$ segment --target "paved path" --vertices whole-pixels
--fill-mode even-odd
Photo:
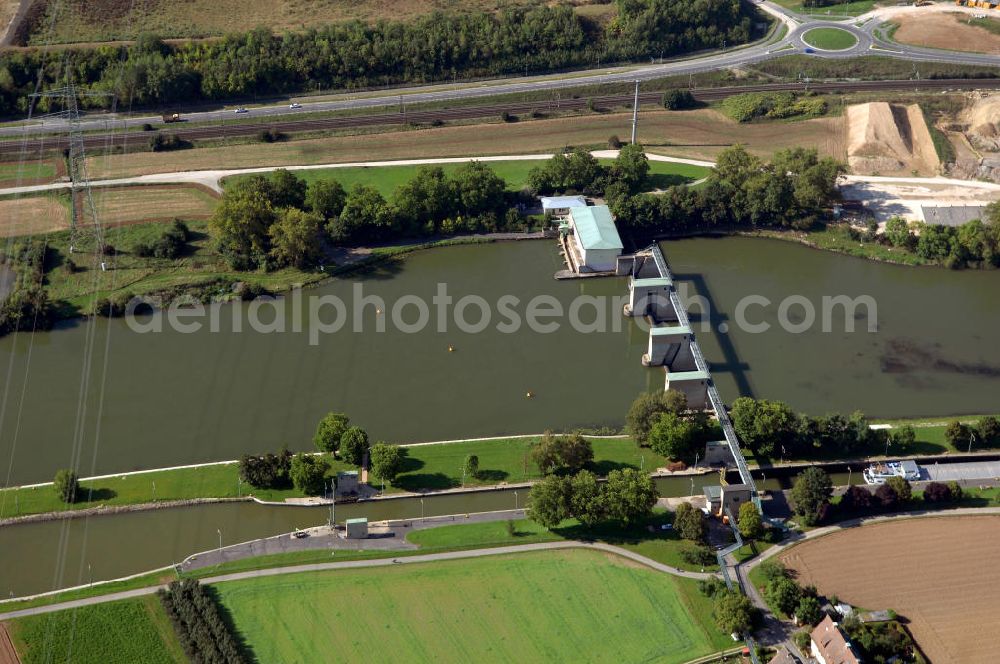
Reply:
[[[380,567],[398,564],[414,564],[553,550],[568,549],[586,549],[603,551],[623,557],[660,572],[691,579],[703,580],[715,575],[704,573],[688,572],[663,564],[631,551],[607,544],[572,541],[564,541],[499,547],[428,554],[394,558],[384,558],[299,565],[231,573],[200,579],[207,584],[268,577],[287,574],[345,569],[356,569]],[[0,613],[0,621],[111,602],[154,594],[166,585],[158,585],[42,606]]]

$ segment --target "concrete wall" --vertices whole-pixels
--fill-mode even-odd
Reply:
[[[618,258],[620,251],[612,249],[592,249],[581,252],[584,258],[584,264],[591,269],[595,271],[612,271],[616,270]]]
[[[665,371],[666,375],[665,390],[674,389],[683,393],[687,398],[689,409],[703,410],[708,408],[708,381],[703,379],[691,380],[677,380],[671,381],[669,371]]]

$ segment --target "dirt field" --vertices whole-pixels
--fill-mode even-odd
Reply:
[[[784,563],[797,572],[800,584],[814,584],[823,595],[835,594],[845,602],[871,610],[891,608],[910,621],[908,626],[918,644],[932,662],[952,662],[966,664],[985,664],[996,662],[995,636],[1000,630],[1000,579],[995,570],[996,551],[1000,544],[1000,516],[965,516],[911,519],[849,529],[797,545],[781,558]]]
[[[32,39],[36,43],[65,43],[96,42],[134,38],[138,31],[149,31],[164,37],[200,37],[249,30],[259,26],[267,26],[277,33],[287,30],[301,30],[330,23],[354,20],[369,22],[380,20],[407,20],[436,11],[450,12],[494,11],[502,7],[542,4],[542,0],[356,0],[352,3],[341,0],[187,0],[180,2],[169,0],[137,0],[133,3],[122,0],[79,0],[59,2],[48,0],[47,17],[58,5],[60,14],[51,38],[47,34],[48,20],[39,20]]]
[[[996,32],[974,24],[984,19],[977,20],[966,14],[952,12],[936,13],[901,15],[892,20],[900,25],[894,34],[895,41],[908,44],[952,50],[996,54],[1000,54],[1000,20],[990,19],[996,26]]]
[[[938,173],[940,165],[931,137],[919,105],[897,106],[882,101],[850,106],[847,110],[848,134],[848,162],[854,172],[859,174],[910,175],[915,171],[921,175],[934,175]]]
[[[20,660],[16,651],[14,648],[9,635],[7,631],[5,623],[0,623],[0,664],[20,664]]]
[[[180,185],[176,186],[149,186],[93,189],[94,203],[102,225],[111,226],[161,220],[171,220],[176,217],[186,219],[201,219],[210,216],[215,207],[216,195],[208,190],[200,187]]]
[[[69,209],[54,196],[35,196],[15,199],[0,199],[0,237],[8,237],[31,234],[45,233],[64,229],[69,227],[70,222]]]
[[[629,137],[631,117],[628,113],[611,113],[512,123],[456,126],[387,133],[304,140],[273,144],[250,144],[187,150],[170,153],[138,153],[88,158],[88,171],[92,179],[120,177],[170,171],[327,163],[433,157],[535,153],[558,150],[570,145],[605,147],[609,136]],[[727,146],[740,141],[755,153],[766,155],[778,149],[800,145],[815,146],[824,154],[846,160],[846,126],[843,118],[823,118],[797,122],[739,124],[710,109],[683,112],[651,111],[641,113],[639,137],[650,152],[673,156],[710,159]]]

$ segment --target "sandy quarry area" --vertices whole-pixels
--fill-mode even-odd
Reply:
[[[951,662],[967,664],[989,664],[997,661],[995,639],[1000,630],[1000,578],[995,569],[1000,538],[1000,516],[954,516],[909,519],[847,529],[796,545],[780,559],[798,574],[801,585],[815,584],[820,593],[829,596],[835,594],[843,601],[871,610],[892,609],[909,621],[908,627],[921,648],[932,662]]]
[[[940,178],[918,180],[913,178],[870,178],[847,176],[841,182],[840,189],[845,201],[861,201],[881,225],[893,216],[901,216],[912,221],[925,221],[923,206],[945,207],[950,206],[984,206],[1000,199],[1000,185],[988,183]]]
[[[909,175],[917,174],[926,176],[935,175],[940,169],[940,164],[927,126],[919,106],[915,104],[907,106],[892,105],[886,102],[873,102],[849,106],[847,110],[848,130],[848,162],[853,172],[858,174]]]
[[[1000,54],[1000,33],[993,32],[968,21],[977,21],[970,14],[952,11],[944,12],[939,11],[928,13],[914,13],[901,14],[893,18],[893,22],[898,23],[899,27],[894,34],[894,39],[902,43],[935,48],[991,54]],[[1000,20],[990,19],[996,22],[1000,27]]]

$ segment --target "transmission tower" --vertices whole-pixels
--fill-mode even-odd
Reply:
[[[97,98],[112,97],[112,113],[116,103],[115,97],[112,93],[81,91],[71,84],[60,88],[30,95],[29,120],[36,104],[41,100],[47,100],[44,105],[49,112],[36,118],[43,120],[62,120],[68,129],[68,147],[65,151],[71,196],[70,252],[86,246],[92,239],[95,256],[99,258],[104,254],[106,246],[103,233],[94,202],[87,170],[84,137],[80,119],[79,102],[80,98]]]

